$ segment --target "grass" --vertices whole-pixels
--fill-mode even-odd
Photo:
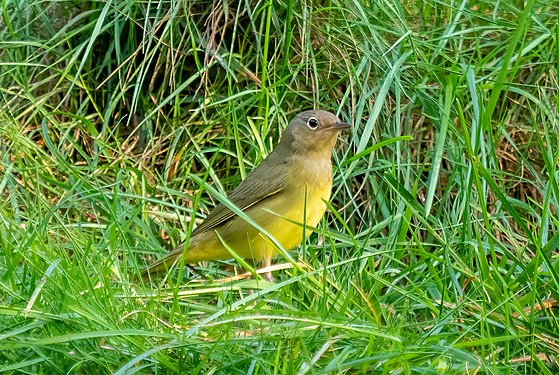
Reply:
[[[298,2],[110,1],[102,2],[3,0],[0,21],[0,370],[7,373],[207,373],[552,374],[558,372],[559,322],[556,315],[559,284],[558,180],[558,5],[554,2],[391,2]],[[137,279],[140,269],[186,239],[195,225],[273,149],[286,125],[296,112],[313,107],[332,110],[353,124],[352,135],[342,137],[334,156],[335,179],[330,208],[317,232],[290,253],[300,267],[280,257],[274,283],[256,279],[225,279],[235,273],[235,261],[202,263],[149,283]]]

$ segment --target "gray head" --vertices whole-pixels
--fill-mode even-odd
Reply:
[[[320,154],[329,158],[335,145],[338,133],[343,130],[350,129],[350,124],[340,121],[336,115],[327,111],[319,110],[310,110],[298,114],[289,124],[285,131],[281,141],[281,145],[286,147],[291,153],[307,153],[315,155]]]

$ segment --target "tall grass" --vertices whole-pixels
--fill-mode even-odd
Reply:
[[[558,177],[558,4],[554,2],[435,2],[356,1],[302,2],[107,1],[103,2],[2,0],[0,22],[0,369],[8,373],[331,373],[552,374],[558,372],[559,322],[555,316],[559,286]],[[313,107],[334,111],[354,125],[334,154],[335,182],[330,207],[319,229],[292,253],[299,266],[280,258],[274,284],[258,279],[234,278],[236,261],[202,263],[148,283],[138,279],[139,270],[183,241],[218,201],[199,181],[209,184],[221,195],[234,188],[276,145],[282,131],[296,112]]]

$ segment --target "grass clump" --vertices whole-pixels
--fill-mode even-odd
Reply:
[[[9,373],[343,373],[525,373],[552,374],[557,371],[558,323],[555,314],[559,289],[556,168],[558,159],[557,72],[559,30],[556,24],[558,6],[553,2],[389,2],[266,3],[182,1],[160,2],[113,1],[99,2],[2,1],[0,23],[0,249],[0,368]],[[149,284],[138,280],[139,270],[184,240],[217,201],[196,181],[205,181],[221,194],[233,188],[272,150],[292,115],[309,107],[336,111],[354,126],[334,155],[335,179],[330,209],[318,231],[293,253],[303,268],[286,263],[273,284],[259,280],[231,279],[233,261],[204,263]]]

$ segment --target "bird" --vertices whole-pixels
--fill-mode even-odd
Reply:
[[[283,133],[280,142],[275,148],[228,196],[228,200],[248,216],[270,235],[287,251],[302,243],[304,227],[314,227],[321,221],[326,209],[326,203],[330,199],[332,187],[332,169],[331,156],[340,132],[351,128],[350,124],[340,121],[338,117],[332,113],[324,110],[308,110],[298,114],[292,119]],[[160,274],[169,271],[175,263],[180,263],[184,258],[184,264],[193,264],[203,261],[223,260],[234,258],[226,247],[230,247],[238,257],[260,261],[263,267],[270,267],[273,257],[278,254],[278,249],[268,237],[224,205],[220,203],[191,234],[189,241],[180,245],[161,259],[151,264],[142,271],[142,277]],[[267,272],[266,279],[273,281],[272,274]],[[310,234],[311,230],[307,228],[305,235]]]

